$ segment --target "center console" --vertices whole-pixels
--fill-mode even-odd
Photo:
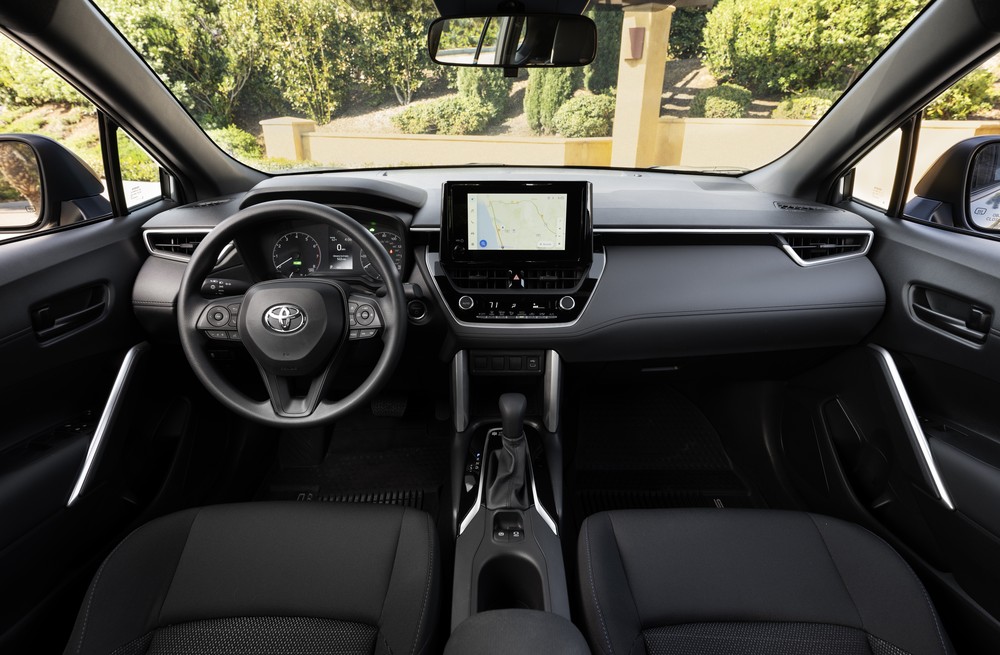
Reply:
[[[578,318],[589,300],[598,278],[592,272],[594,257],[590,183],[581,181],[541,182],[496,182],[449,182],[444,185],[442,228],[438,266],[431,268],[444,301],[456,320],[470,324],[534,325],[548,323],[569,323]]]

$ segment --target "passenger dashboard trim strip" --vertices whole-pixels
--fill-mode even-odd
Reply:
[[[930,477],[929,481],[945,506],[951,511],[955,508],[934,461],[927,439],[911,401],[905,389],[901,376],[893,358],[889,351],[882,347],[874,344],[869,344],[870,348],[874,350],[881,358],[890,383],[898,400],[897,407],[903,419],[908,435],[915,446],[926,467],[926,472]]]
[[[133,346],[125,355],[94,433],[91,439],[83,465],[76,482],[67,501],[67,507],[71,507],[84,491],[99,458],[101,454],[105,439],[117,417],[125,391],[136,369],[138,361],[150,346],[146,341]]]

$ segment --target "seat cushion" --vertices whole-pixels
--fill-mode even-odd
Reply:
[[[426,649],[437,614],[438,555],[433,521],[425,513],[402,507],[312,503],[249,503],[188,510],[150,522],[127,537],[106,559],[91,584],[66,651],[67,655],[220,652],[346,653],[351,652],[421,653]]]
[[[584,521],[579,542],[579,568],[584,617],[592,650],[605,653],[671,653],[679,655],[746,653],[858,655],[937,655],[950,652],[950,646],[924,588],[903,559],[883,541],[861,527],[832,518],[804,513],[757,510],[693,510],[623,510],[596,514]]]

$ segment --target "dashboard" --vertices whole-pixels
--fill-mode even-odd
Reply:
[[[172,235],[182,242],[194,241],[243,208],[268,200],[295,199],[322,203],[345,212],[371,232],[396,264],[407,292],[410,333],[442,345],[441,358],[460,350],[555,349],[566,361],[603,362],[775,352],[856,344],[873,328],[885,310],[885,285],[866,256],[874,241],[873,227],[860,216],[838,208],[765,193],[735,178],[631,171],[469,167],[338,172],[270,178],[250,191],[164,212],[144,224],[144,235],[150,254],[134,286],[133,306],[140,321],[151,334],[169,335],[175,328],[174,302],[186,257],[160,247]],[[220,260],[212,276],[229,295],[262,280],[301,276],[338,278],[365,293],[378,293],[381,284],[359,245],[327,226],[295,221],[279,221],[238,236],[234,254]],[[509,203],[514,213],[491,213],[483,203]]]

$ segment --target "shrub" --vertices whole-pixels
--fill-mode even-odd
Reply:
[[[778,119],[794,119],[817,120],[825,114],[840,95],[840,91],[827,89],[812,89],[782,101],[772,112],[771,117]]]
[[[6,37],[0,36],[0,104],[18,106],[37,106],[49,103],[83,105],[88,103],[81,94],[34,57]]]
[[[529,74],[529,81],[525,96],[524,107],[529,127],[535,132],[551,134],[555,132],[554,117],[559,107],[571,97],[580,84],[582,75],[579,68],[567,67],[565,68],[544,68],[532,69]]]
[[[928,119],[949,120],[962,120],[971,115],[981,114],[994,108],[1000,98],[1000,94],[992,88],[996,81],[993,74],[987,70],[979,69],[967,75],[943,93],[927,107],[925,115]]]
[[[584,84],[585,88],[595,94],[604,93],[617,86],[621,42],[622,26],[624,14],[620,7],[609,5],[602,5],[587,13],[595,22],[597,29],[597,51],[595,60],[584,69]]]
[[[570,99],[561,106],[554,116],[554,124],[557,132],[562,136],[571,138],[582,137],[603,137],[610,136],[612,131],[615,109],[615,99],[607,95],[581,95]]]
[[[490,119],[503,115],[507,111],[513,80],[504,76],[502,69],[487,68],[461,67],[457,75],[457,88],[460,96],[477,100],[491,108],[493,114]]]
[[[693,7],[676,9],[671,19],[671,27],[669,37],[669,55],[674,58],[681,59],[697,58],[701,55],[703,32],[707,19],[708,12],[705,8]]]
[[[417,134],[425,134],[434,133],[459,135],[480,133],[488,127],[494,116],[492,107],[475,98],[459,95],[420,104],[411,105],[392,118],[393,123],[404,133]]]
[[[257,137],[233,125],[222,128],[213,129],[206,131],[211,139],[225,151],[239,160],[256,159],[261,158],[263,154]]]
[[[702,90],[695,94],[690,107],[690,117],[721,118],[741,118],[746,116],[747,110],[752,100],[752,95],[748,89],[734,84],[723,84],[716,87]]]
[[[734,82],[750,89],[756,94],[785,93],[811,87],[828,87],[843,88],[888,45],[889,41],[902,29],[925,3],[921,0],[816,0],[792,3],[785,0],[721,0],[708,14],[704,32],[704,62],[717,80]]]

